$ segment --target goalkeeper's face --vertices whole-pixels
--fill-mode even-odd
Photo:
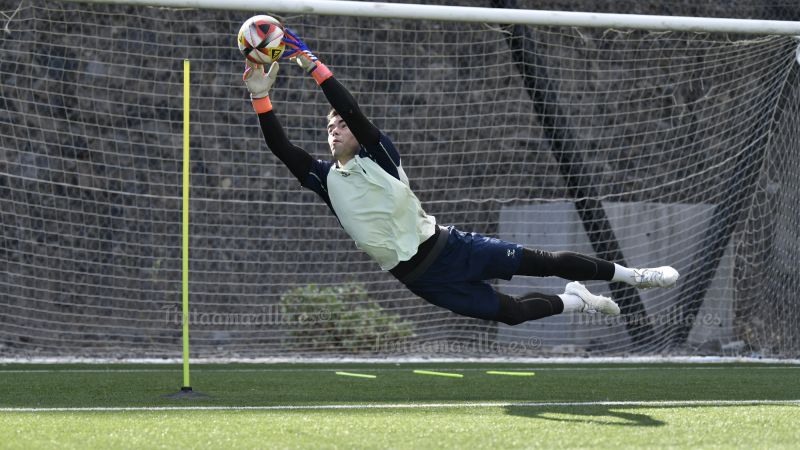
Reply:
[[[327,128],[328,137],[328,141],[333,157],[338,161],[343,164],[353,158],[357,152],[360,145],[345,122],[340,116],[337,115],[330,118]]]

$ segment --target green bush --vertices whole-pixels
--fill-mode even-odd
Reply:
[[[365,286],[357,283],[349,283],[337,286],[321,287],[313,284],[292,289],[281,296],[281,312],[288,321],[288,335],[285,344],[296,351],[355,353],[364,353],[379,352],[382,345],[388,342],[393,342],[413,336],[413,326],[411,322],[402,319],[399,315],[387,312],[377,303],[369,300]]]

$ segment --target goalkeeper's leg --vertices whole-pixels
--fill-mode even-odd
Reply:
[[[598,312],[609,315],[620,315],[620,309],[610,298],[592,294],[581,284],[575,281],[567,284],[564,294],[552,295],[537,293],[530,293],[517,298],[501,293],[495,292],[498,302],[498,309],[494,320],[510,325],[516,325],[527,321],[539,319],[558,314],[572,312]]]
[[[663,287],[669,287],[675,284],[679,275],[677,271],[671,267],[667,266],[655,268],[635,269],[629,268],[587,255],[568,251],[550,252],[527,248],[523,250],[523,255],[515,275],[535,276],[540,277],[555,276],[570,280],[582,281],[587,280],[599,280],[623,282],[638,288]]]
[[[592,294],[578,282],[568,283],[563,294],[555,295],[533,293],[517,298],[498,292],[484,281],[458,281],[442,282],[438,280],[424,278],[406,286],[414,293],[435,305],[446,308],[458,314],[479,319],[498,321],[511,325],[516,325],[527,321],[539,319],[553,315],[572,312],[598,312],[610,315],[618,315],[621,309],[609,298]]]

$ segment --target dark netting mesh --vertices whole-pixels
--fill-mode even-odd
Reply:
[[[576,250],[638,266],[673,264],[683,275],[675,289],[639,291],[590,282],[591,290],[616,298],[625,314],[611,322],[595,316],[554,317],[514,328],[460,317],[418,299],[356,248],[315,194],[302,190],[284,166],[267,150],[240,77],[244,65],[234,42],[239,25],[256,11],[205,11],[25,0],[0,2],[5,30],[0,41],[0,224],[0,356],[174,357],[180,354],[183,59],[192,62],[190,250],[192,354],[208,358],[310,355],[396,355],[499,356],[670,354],[800,356],[798,277],[800,94],[795,39],[788,37],[607,30],[291,15],[284,17],[358,99],[367,115],[396,142],[415,193],[438,222],[551,250]],[[787,20],[800,20],[797,2],[577,1],[519,2],[519,8]],[[287,61],[270,97],[292,141],[320,158],[328,158],[324,131],[327,102],[312,80]],[[532,290],[562,293],[562,280],[517,278],[494,286],[513,295]],[[464,6],[491,6],[490,2],[463,2]]]

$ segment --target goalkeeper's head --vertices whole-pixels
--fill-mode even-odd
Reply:
[[[328,141],[333,158],[343,165],[352,159],[357,153],[360,145],[346,123],[334,108],[327,115],[328,120],[327,125]]]

